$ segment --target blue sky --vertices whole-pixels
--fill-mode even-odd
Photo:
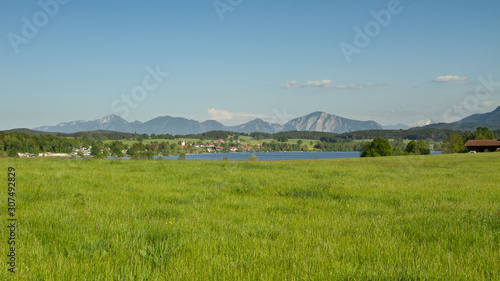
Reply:
[[[376,121],[382,124],[406,123],[427,118],[439,121],[454,121],[471,114],[491,111],[500,105],[500,1],[481,1],[380,0],[374,1],[283,1],[238,0],[180,1],[103,1],[55,0],[27,1],[5,0],[0,2],[0,129],[54,125],[60,122],[97,119],[109,114],[120,115],[129,121],[145,121],[164,115],[179,116],[201,121],[215,119],[227,125],[233,125],[259,118],[278,123],[316,111],[322,111],[347,118]],[[350,46],[346,55],[341,46]],[[378,22],[373,13],[380,15]]]

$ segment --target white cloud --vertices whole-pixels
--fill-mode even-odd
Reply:
[[[299,88],[315,87],[320,88],[343,89],[361,89],[365,87],[375,87],[386,86],[386,84],[382,83],[372,83],[362,84],[340,85],[334,85],[331,80],[321,80],[309,81],[300,85],[299,81],[293,80],[280,85],[284,88]]]
[[[332,86],[332,81],[330,80],[322,80],[320,81],[308,81],[308,82],[303,84],[302,87],[314,87],[327,88],[331,88]]]
[[[382,86],[386,86],[386,84],[382,83],[369,83],[365,84],[365,86],[374,87]]]
[[[340,89],[361,89],[364,87],[361,85],[351,84],[353,85],[336,85],[331,87],[331,88]]]
[[[469,84],[471,82],[467,81],[467,78],[465,77],[454,75],[448,75],[444,76],[440,76],[432,80],[432,82],[441,83],[445,83],[453,85],[465,84]]]
[[[298,81],[293,80],[288,82],[287,82],[281,85],[282,87],[287,88],[294,88],[298,87],[298,83],[299,85]]]
[[[212,108],[208,110],[208,114],[210,115],[210,119],[218,121],[223,121],[233,119],[235,113],[224,110],[218,110],[214,108]]]
[[[269,118],[269,116],[242,112],[232,112],[225,110],[224,110],[212,108],[207,111],[209,115],[211,120],[215,120],[219,122],[229,122],[233,124],[239,124],[239,122],[243,122],[250,121],[254,119],[259,118],[263,119],[265,118]]]

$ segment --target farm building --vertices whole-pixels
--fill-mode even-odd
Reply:
[[[492,152],[500,150],[500,141],[498,140],[468,140],[465,145],[469,150],[469,151],[482,152]]]

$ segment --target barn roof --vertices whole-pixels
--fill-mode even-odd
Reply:
[[[478,147],[485,146],[489,147],[496,146],[500,146],[500,141],[498,140],[470,140],[466,142],[465,146],[470,147]]]

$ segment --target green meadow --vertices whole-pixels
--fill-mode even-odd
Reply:
[[[0,159],[3,187],[0,197],[2,223],[7,226],[7,167],[16,168],[16,216],[18,220],[16,232],[16,274],[7,271],[8,229],[3,226],[0,244],[1,280],[437,280],[495,280],[500,278],[500,153],[472,154],[273,162],[253,161],[234,162],[230,161],[103,160],[83,159]]]

